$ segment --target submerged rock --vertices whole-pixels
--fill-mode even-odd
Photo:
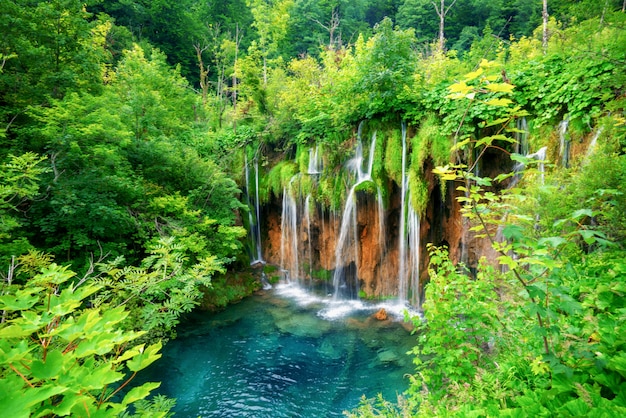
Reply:
[[[399,357],[397,353],[394,351],[390,349],[385,349],[387,350],[380,351],[377,355],[377,359],[382,363],[396,363],[399,361]]]
[[[288,317],[276,320],[276,326],[282,333],[286,333],[302,337],[308,337],[317,338],[323,335],[330,330],[330,323],[308,314],[299,314],[293,315],[293,314]]]

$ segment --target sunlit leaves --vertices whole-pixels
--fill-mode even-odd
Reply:
[[[0,380],[0,413],[12,416],[28,416],[41,414],[82,415],[87,411],[92,415],[119,415],[127,406],[147,397],[156,384],[148,384],[130,392],[120,404],[110,401],[113,385],[125,381],[122,366],[134,372],[140,371],[159,358],[160,342],[147,346],[132,346],[134,340],[140,337],[140,333],[124,332],[118,328],[120,322],[129,314],[123,305],[102,313],[99,309],[85,307],[89,297],[100,287],[89,284],[76,288],[68,286],[59,292],[57,286],[63,286],[73,274],[52,264],[47,272],[37,276],[23,287],[3,295],[5,312],[0,323],[0,372],[4,378]],[[21,299],[29,303],[5,303],[12,298]],[[36,283],[48,283],[48,288],[34,287]],[[37,299],[33,304],[32,297]]]

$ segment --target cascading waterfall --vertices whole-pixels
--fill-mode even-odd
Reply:
[[[323,169],[322,162],[319,151],[319,146],[317,145],[313,148],[309,148],[309,160],[307,173],[311,175],[321,174]]]
[[[304,204],[305,205],[304,210],[304,214],[305,222],[307,230],[307,243],[309,270],[309,280],[312,280],[313,274],[313,258],[312,245],[311,222],[311,213],[310,215],[311,200],[312,196],[309,194],[306,198]]]
[[[597,142],[599,138],[603,131],[603,127],[599,127],[596,131],[587,149],[585,157],[585,163],[587,163],[591,157],[592,154],[594,153],[597,146]]]
[[[408,249],[409,247],[410,278],[408,281],[410,284],[411,295],[408,299],[409,303],[417,307],[421,303],[420,296],[420,235],[421,221],[420,216],[414,209],[409,199],[408,218]]]
[[[406,223],[406,211],[407,195],[408,177],[406,171],[406,125],[403,121],[402,126],[402,165],[401,188],[401,207],[399,229],[399,260],[398,283],[398,297],[400,302],[407,301],[408,289],[408,285],[406,268],[407,256]]]
[[[569,117],[560,122],[558,127],[559,135],[559,155],[561,158],[561,163],[563,167],[567,168],[569,164],[570,148],[570,142],[567,137],[567,133],[569,124]]]
[[[248,205],[249,234],[251,245],[250,252],[251,250],[251,266],[260,263],[265,263],[262,255],[262,251],[260,227],[261,223],[260,215],[259,192],[258,158],[254,158],[255,191],[255,196],[254,201],[252,201],[251,194],[250,170],[247,158],[245,155],[245,175],[246,197]]]
[[[346,166],[352,173],[356,175],[356,181],[349,191],[341,219],[341,224],[340,231],[335,250],[335,270],[333,276],[334,297],[337,299],[341,297],[355,298],[359,295],[351,290],[358,289],[357,275],[358,269],[359,250],[357,224],[357,202],[355,190],[362,183],[371,179],[376,143],[376,133],[373,134],[369,150],[369,155],[367,169],[363,170],[363,149],[361,137],[361,131],[362,125],[359,124],[357,140],[357,145],[354,157],[347,162]],[[353,256],[354,264],[351,274],[356,282],[352,286],[349,282],[350,278],[344,261],[346,253],[352,247],[354,252]],[[379,198],[380,204],[382,207],[382,197],[379,192]],[[383,217],[382,211],[379,211],[379,218]]]
[[[402,157],[401,202],[400,222],[399,231],[399,260],[398,283],[398,299],[400,303],[409,303],[415,305],[419,305],[419,279],[420,273],[419,269],[420,257],[420,231],[421,223],[419,214],[415,211],[411,202],[411,194],[408,188],[407,161],[406,132],[406,124],[402,123]]]
[[[292,193],[292,186],[294,178],[290,180],[289,186],[283,189],[282,216],[281,227],[280,263],[282,270],[284,280],[288,282],[295,281],[300,277],[298,254],[298,241],[299,237],[297,219],[297,206],[296,201]]]
[[[541,184],[544,185],[545,183],[545,165],[544,161],[546,160],[547,152],[547,147],[543,147],[536,152],[528,155],[529,158],[533,158],[539,161],[538,168],[539,168]]]
[[[528,123],[526,117],[522,117],[516,120],[516,127],[517,131],[515,135],[516,142],[515,147],[515,152],[518,154],[524,155],[528,154],[529,150],[528,137],[529,132],[528,127]]]

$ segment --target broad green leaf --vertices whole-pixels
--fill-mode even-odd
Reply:
[[[17,311],[25,310],[30,308],[36,304],[40,297],[37,293],[43,289],[35,286],[35,288],[18,289],[14,295],[8,294],[0,296],[0,310]]]
[[[591,230],[581,229],[577,231],[580,236],[582,237],[585,242],[586,243],[590,245],[596,242],[596,235],[595,231]]]
[[[517,225],[511,224],[505,226],[502,231],[503,236],[508,240],[511,240],[518,241],[522,240],[524,236],[524,232],[523,228]]]
[[[548,238],[543,238],[539,240],[539,244],[544,245],[548,244],[549,245],[554,248],[557,248],[567,242],[568,241],[561,237],[546,237]]]
[[[48,351],[45,362],[39,359],[34,360],[31,365],[31,372],[33,376],[38,379],[51,379],[59,375],[63,367],[64,357],[60,351],[56,350]]]
[[[161,354],[157,353],[161,350],[162,345],[161,341],[151,345],[144,349],[142,345],[139,353],[126,363],[128,369],[134,372],[141,370],[145,368],[161,357]]]
[[[149,396],[150,392],[160,386],[160,382],[148,382],[141,385],[142,386],[135,387],[128,392],[122,401],[122,405],[126,406],[130,404],[139,400],[144,399]]]
[[[593,217],[593,211],[590,209],[579,209],[572,213],[572,219],[578,220],[584,217]]]

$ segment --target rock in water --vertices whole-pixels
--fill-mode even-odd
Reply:
[[[387,319],[388,317],[386,310],[383,308],[381,308],[374,316],[377,320],[382,321]]]

